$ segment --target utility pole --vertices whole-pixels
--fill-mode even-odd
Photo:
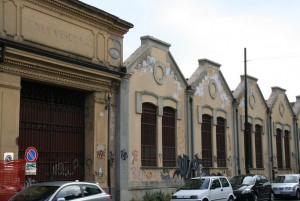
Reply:
[[[247,140],[247,145],[246,166],[246,174],[250,174],[250,167],[251,149],[251,136],[249,135],[248,120],[248,102],[247,85],[247,63],[246,48],[244,48],[244,83],[245,81],[244,88],[244,92],[245,110],[245,122],[244,137],[244,141]],[[246,138],[248,139],[245,139]]]

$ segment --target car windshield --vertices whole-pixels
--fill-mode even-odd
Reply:
[[[297,176],[292,176],[286,175],[284,176],[277,176],[274,181],[273,183],[297,183]]]
[[[181,189],[187,190],[200,189],[208,189],[210,180],[209,178],[200,178],[198,179],[192,179],[187,182]]]
[[[235,176],[237,177],[233,177],[230,181],[231,185],[254,185],[255,183],[255,178],[254,180],[253,176]]]
[[[60,186],[31,186],[22,191],[10,201],[43,201],[45,200],[56,191],[59,187]]]

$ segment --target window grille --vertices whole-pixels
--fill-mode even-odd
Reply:
[[[163,156],[163,166],[166,167],[175,167],[176,165],[176,138],[175,131],[176,133],[175,123],[176,125],[175,116],[175,110],[172,108],[168,107],[164,107],[163,115],[162,120],[162,136]]]
[[[245,132],[244,139],[244,143],[245,153],[245,157],[246,161],[245,159],[246,167],[247,165],[248,161],[251,169],[253,167],[252,162],[252,141],[251,137],[252,129],[252,124],[248,123],[248,130],[247,135]]]
[[[143,103],[142,107],[141,124],[141,158],[142,166],[156,166],[156,161],[157,161],[156,157],[157,143],[156,145],[157,127],[157,107],[154,105],[150,103]]]
[[[218,167],[226,167],[226,143],[225,126],[225,120],[224,118],[218,117],[217,120],[216,132],[217,150],[217,163]]]
[[[262,126],[258,125],[255,125],[255,148],[256,154],[255,152],[256,156],[256,167],[259,168],[263,168],[263,164],[262,151]]]
[[[290,163],[290,150],[289,135],[289,131],[286,130],[285,133],[284,137],[285,151],[285,165],[287,169],[291,168]]]
[[[212,167],[212,118],[210,115],[204,114],[202,117],[202,138],[202,163],[203,167]]]
[[[278,168],[283,168],[282,155],[282,130],[280,129],[276,129],[276,146],[277,156],[277,160]]]

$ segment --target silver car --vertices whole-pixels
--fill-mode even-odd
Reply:
[[[274,195],[274,197],[278,198],[281,197],[293,197],[297,199],[298,201],[300,198],[300,174],[281,174],[283,175],[278,175],[272,183],[272,187]]]
[[[76,182],[64,181],[56,181],[54,182],[47,182],[35,184],[23,190],[11,198],[9,201],[37,201],[41,200],[46,201],[63,201],[67,200],[86,201],[111,201],[112,199],[111,195],[107,194],[97,183],[84,182],[74,181]]]

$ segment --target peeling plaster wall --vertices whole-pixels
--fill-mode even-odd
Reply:
[[[248,121],[252,126],[251,138],[252,142],[252,153],[253,165],[250,171],[255,174],[258,173],[266,175],[270,175],[269,169],[270,165],[270,159],[269,154],[268,144],[267,119],[267,108],[264,99],[258,89],[256,82],[250,80],[247,85],[248,89],[247,93],[248,95]],[[239,116],[238,120],[239,130],[239,144],[242,146],[239,146],[240,152],[240,164],[242,173],[246,173],[245,156],[244,137],[244,133],[245,125],[244,127],[245,119],[245,105],[244,88],[244,84],[240,84],[239,90],[241,90],[240,96],[238,100],[240,104],[239,105],[238,110]],[[264,170],[256,169],[256,163],[253,161],[256,161],[254,149],[255,149],[254,145],[255,135],[255,124],[262,126],[262,144],[263,164]]]
[[[281,129],[283,134],[286,129],[290,134],[290,139],[289,143],[290,149],[290,156],[291,166],[292,172],[297,172],[297,160],[295,150],[296,150],[295,143],[295,139],[293,123],[293,112],[291,109],[288,101],[285,94],[279,90],[273,89],[273,91],[269,99],[268,100],[269,105],[272,109],[272,143],[276,145],[276,129]],[[276,167],[278,166],[276,146],[273,146],[273,154],[274,166]],[[284,173],[286,172],[285,168],[283,169],[278,169],[276,173],[279,174]],[[286,152],[282,151],[283,157],[283,166],[285,166],[285,160],[284,153]],[[282,138],[283,142],[284,138]]]
[[[177,155],[181,155],[186,154],[186,148],[185,146],[186,138],[185,99],[185,88],[179,80],[179,76],[174,68],[173,64],[168,56],[168,52],[156,47],[149,47],[149,49],[144,53],[129,67],[131,75],[130,82],[135,84],[130,86],[129,93],[129,111],[131,111],[129,119],[129,146],[127,151],[129,158],[129,189],[147,188],[150,186],[155,189],[159,186],[173,187],[182,185],[183,179],[178,177],[173,178],[173,175],[176,168],[162,168],[162,154],[158,149],[158,168],[141,168],[141,122],[142,102],[150,102],[158,106],[158,146],[161,146],[161,132],[162,110],[164,106],[169,106],[177,110],[176,130],[177,148]]]
[[[215,160],[214,160],[214,168],[209,172],[214,173],[221,173],[229,177],[233,176],[235,167],[233,167],[234,153],[233,145],[234,141],[233,138],[232,115],[232,96],[229,94],[230,90],[226,88],[225,82],[222,78],[219,73],[219,68],[207,67],[208,68],[199,69],[199,74],[194,77],[194,83],[192,83],[194,86],[195,91],[194,100],[194,107],[198,109],[194,110],[195,121],[194,127],[195,149],[195,153],[202,159],[202,145],[201,134],[202,114],[210,114],[213,118],[213,136],[216,135],[215,131],[216,121],[217,117],[223,117],[226,121],[226,132],[227,162],[227,168],[218,168]],[[213,145],[214,149],[213,154],[216,154],[216,144],[216,139],[213,139]],[[216,155],[212,158],[216,159]],[[195,83],[197,81],[198,79],[198,83]]]

